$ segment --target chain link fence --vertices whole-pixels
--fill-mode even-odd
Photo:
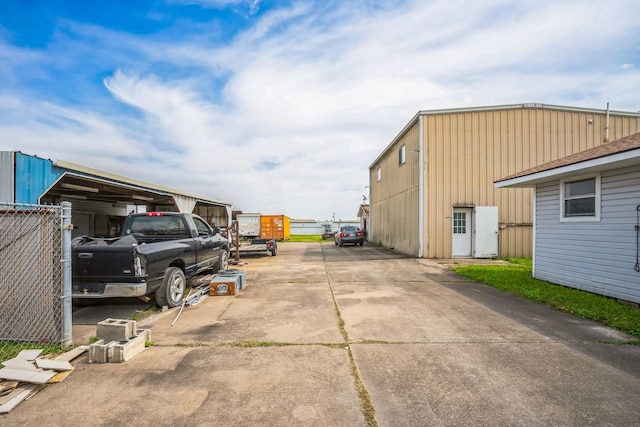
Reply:
[[[60,206],[0,204],[0,361],[12,358],[24,349],[43,349],[45,353],[55,351],[70,342],[71,330],[70,310],[66,309],[63,295],[65,290],[64,281],[70,279],[64,271],[70,260],[64,261],[63,257],[70,255],[70,233],[63,239],[63,224],[65,210]],[[69,250],[65,250],[63,240],[68,241]],[[69,319],[64,320],[67,310]]]

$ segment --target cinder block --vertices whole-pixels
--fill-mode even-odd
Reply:
[[[89,346],[89,363],[108,363],[113,354],[113,345],[117,343],[113,341],[109,342],[105,342],[105,340],[99,340]]]
[[[112,341],[125,341],[134,337],[137,329],[135,321],[131,320],[114,319],[108,318],[98,323],[96,334],[99,338],[107,342]]]
[[[143,333],[125,342],[116,342],[113,346],[113,355],[109,357],[109,363],[121,363],[130,360],[145,349],[146,334]]]
[[[144,341],[151,341],[151,330],[149,329],[138,329],[136,333],[136,336],[143,334],[145,335]]]
[[[235,295],[237,290],[239,290],[239,284],[240,278],[237,276],[215,276],[212,280],[210,284],[210,296],[220,296]]]

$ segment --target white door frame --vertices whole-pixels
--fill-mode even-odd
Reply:
[[[472,238],[473,234],[472,225],[473,207],[453,207],[452,212],[452,225],[451,229],[452,243],[452,257],[472,257],[473,249],[472,245],[474,240]]]

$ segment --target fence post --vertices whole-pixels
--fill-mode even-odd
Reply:
[[[66,201],[61,203],[62,209],[62,242],[63,250],[62,269],[63,287],[62,291],[63,307],[63,333],[61,347],[69,347],[73,345],[72,338],[72,283],[71,260],[71,235],[73,227],[71,223],[71,210],[72,204]]]

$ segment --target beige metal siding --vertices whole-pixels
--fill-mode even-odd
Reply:
[[[382,158],[370,168],[371,201],[370,206],[370,226],[369,241],[391,247],[401,252],[414,255],[418,254],[419,234],[418,228],[419,196],[419,131],[417,122],[390,148],[388,156]],[[399,165],[398,151],[405,144],[405,155],[406,161],[403,165]],[[379,166],[382,171],[382,180],[377,182],[377,170]]]
[[[429,112],[419,112],[370,167],[371,199],[370,240],[417,257],[420,243],[417,238],[419,227],[419,152],[420,131],[423,139],[424,179],[423,199],[423,256],[430,258],[447,258],[452,256],[452,211],[454,207],[498,206],[500,227],[499,242],[501,256],[528,257],[532,256],[532,221],[533,197],[531,189],[493,189],[494,181],[537,165],[600,145],[607,139],[607,116],[605,111],[547,106],[515,106]],[[608,119],[608,142],[640,131],[640,118],[632,113],[612,113]],[[398,167],[398,148],[406,144],[406,165]],[[382,167],[382,180],[377,182],[376,169]],[[423,128],[419,130],[420,116],[423,120]]]
[[[424,115],[425,187],[425,207],[424,256],[430,258],[446,258],[451,256],[451,219],[453,206],[498,206],[500,227],[500,256],[528,257],[532,256],[532,191],[528,189],[493,189],[493,181],[549,161],[602,144],[605,139],[606,115],[589,112],[566,111],[535,108],[515,108],[503,110]],[[638,132],[638,118],[611,115],[609,119],[609,141]]]

